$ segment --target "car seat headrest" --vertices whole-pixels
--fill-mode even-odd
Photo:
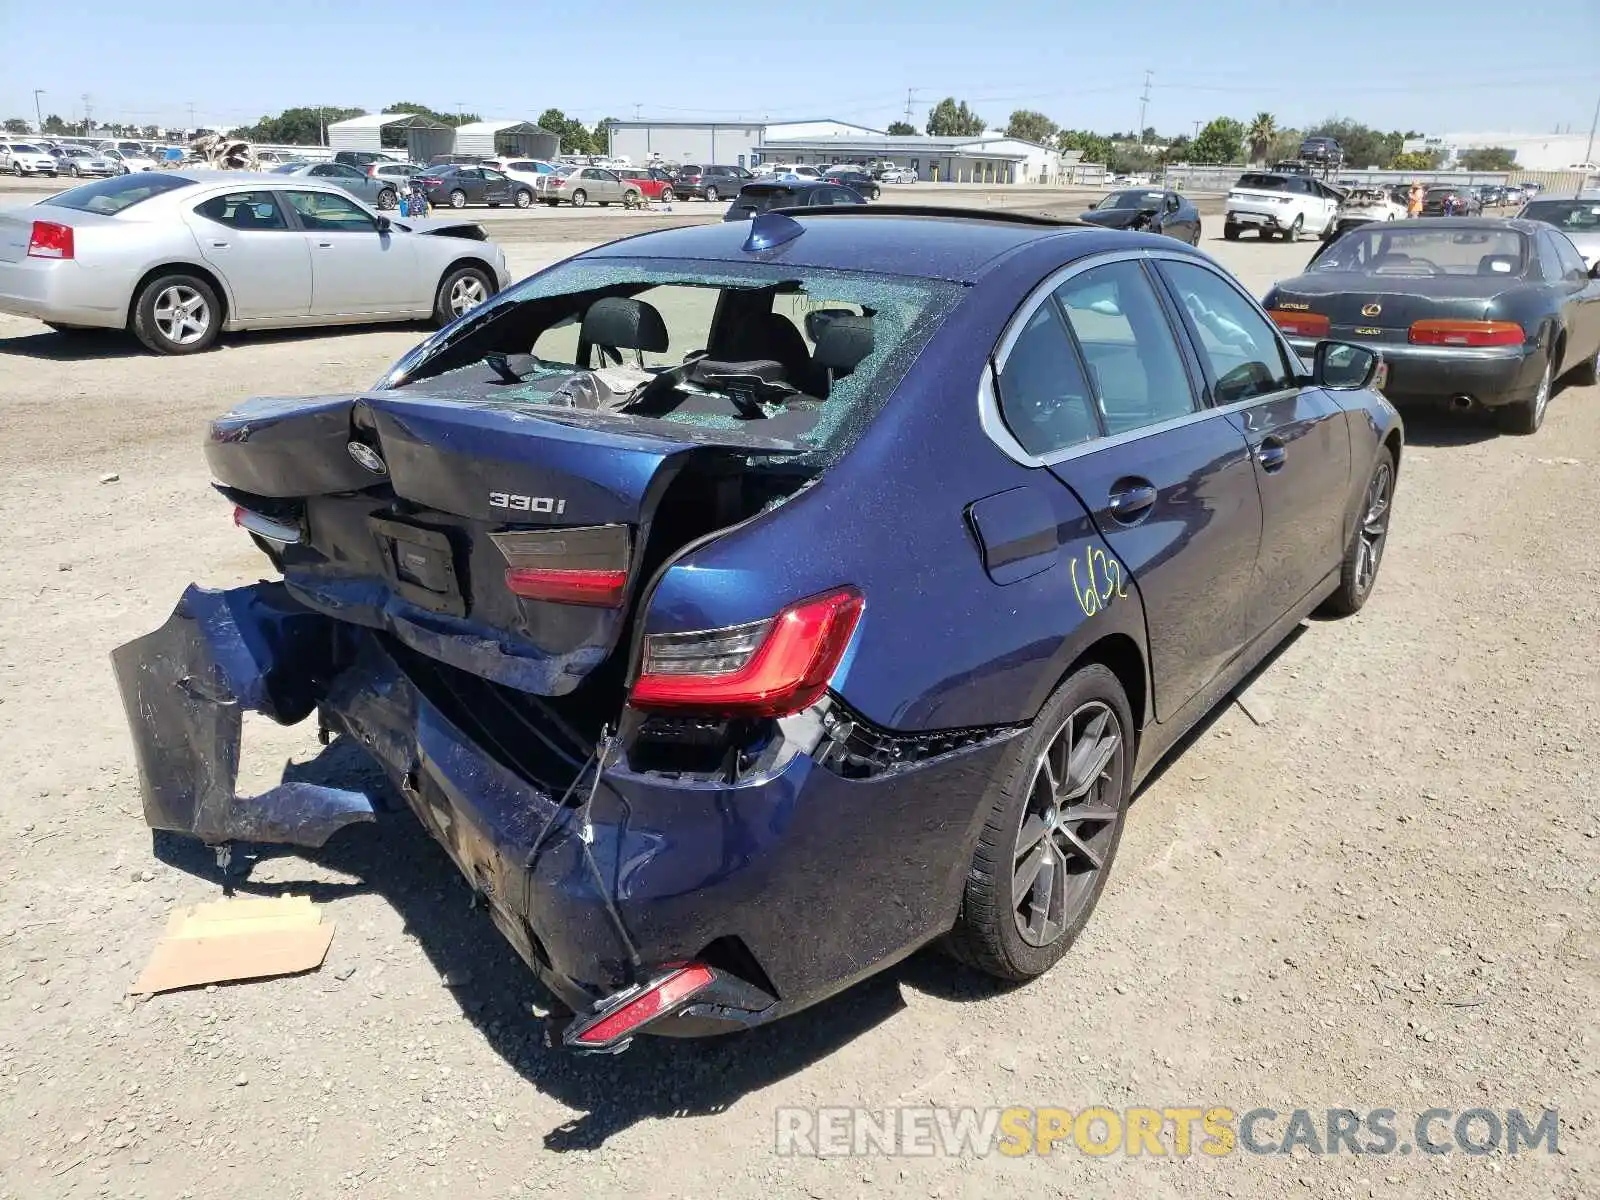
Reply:
[[[581,334],[583,340],[596,345],[655,353],[666,352],[670,343],[662,315],[654,306],[636,299],[621,297],[604,297],[590,305],[583,318]]]

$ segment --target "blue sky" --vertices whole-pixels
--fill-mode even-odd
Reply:
[[[1194,122],[1271,110],[1282,126],[1298,126],[1335,113],[1387,129],[1553,132],[1558,125],[1586,133],[1600,95],[1600,0],[1537,7],[1459,0],[1417,4],[1296,4],[1259,0],[1124,3],[1023,0],[995,6],[936,0],[802,0],[796,3],[606,2],[529,4],[510,0],[270,0],[243,6],[152,5],[116,0],[77,0],[67,6],[9,3],[0,27],[14,51],[0,77],[0,117],[34,115],[33,88],[44,88],[43,110],[75,119],[88,92],[97,119],[187,125],[190,103],[202,124],[244,123],[299,103],[378,108],[399,98],[496,117],[534,117],[551,105],[590,122],[606,117],[728,118],[835,117],[878,126],[903,116],[909,88],[919,129],[932,102],[953,94],[999,125],[1014,108],[1037,108],[1063,125],[1107,132],[1135,127],[1145,69],[1153,71],[1146,122],[1165,134],[1193,131]],[[1534,23],[1519,23],[1518,11],[1539,12]]]

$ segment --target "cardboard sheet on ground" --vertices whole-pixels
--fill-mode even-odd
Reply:
[[[286,896],[267,899],[231,899],[200,905],[173,913],[164,939],[156,946],[147,965],[129,992],[147,994],[193,986],[297,973],[320,967],[330,946],[334,930],[333,922],[324,922],[309,897]]]

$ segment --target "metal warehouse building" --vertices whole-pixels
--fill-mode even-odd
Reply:
[[[522,158],[555,159],[560,153],[560,137],[529,121],[499,120],[465,124],[455,128],[454,153],[459,155],[504,156]]]
[[[427,163],[434,155],[451,153],[455,140],[456,130],[445,124],[417,114],[399,113],[382,113],[357,117],[331,124],[327,129],[329,145],[334,151],[347,150],[381,151],[384,131],[404,131],[406,152],[413,162]]]
[[[775,137],[815,137],[857,135],[882,135],[880,130],[825,118],[799,121],[724,121],[650,120],[614,121],[609,126],[609,154],[640,164],[656,159],[671,162],[752,166],[759,160],[758,147],[763,140]]]

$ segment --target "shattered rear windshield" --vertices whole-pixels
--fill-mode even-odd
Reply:
[[[557,265],[494,297],[463,323],[443,330],[396,363],[385,384],[469,400],[590,410],[623,422],[634,416],[782,439],[803,446],[806,458],[830,462],[865,429],[961,294],[962,286],[946,281],[833,270],[783,264],[576,258]]]

